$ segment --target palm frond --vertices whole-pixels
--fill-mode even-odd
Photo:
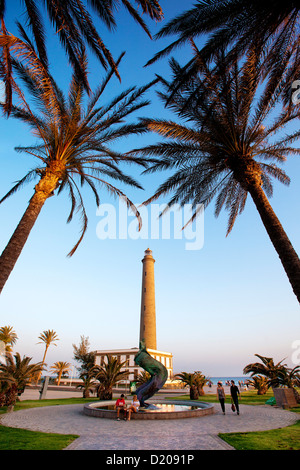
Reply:
[[[12,187],[5,196],[2,197],[0,201],[0,204],[14,194],[26,184],[36,178],[37,178],[38,175],[37,172],[39,170],[35,169],[30,171]]]
[[[151,131],[163,137],[164,141],[133,150],[130,154],[143,156],[150,163],[144,173],[149,174],[159,171],[174,171],[143,204],[149,204],[162,196],[171,195],[167,205],[192,203],[194,210],[190,222],[196,218],[198,205],[206,207],[212,200],[216,200],[215,213],[217,217],[223,208],[229,213],[227,235],[231,232],[238,215],[242,213],[246,205],[249,183],[249,178],[263,188],[269,197],[273,194],[272,180],[275,179],[284,184],[289,184],[290,180],[286,173],[276,164],[284,162],[289,154],[299,155],[299,149],[291,145],[299,136],[298,131],[276,139],[276,133],[287,125],[299,118],[299,109],[281,111],[272,124],[264,125],[266,120],[273,111],[280,95],[279,87],[273,87],[275,97],[271,95],[269,86],[261,86],[261,71],[263,66],[259,49],[251,48],[242,62],[230,63],[225,52],[220,50],[215,53],[215,62],[210,65],[203,58],[194,44],[194,53],[199,59],[198,69],[193,65],[193,71],[188,80],[174,91],[173,85],[180,82],[180,77],[188,72],[173,59],[170,63],[174,77],[170,82],[162,81],[166,91],[160,94],[163,103],[181,119],[179,123],[171,120],[149,119],[144,122]],[[207,6],[212,2],[201,2]],[[182,20],[189,17],[183,15]]]

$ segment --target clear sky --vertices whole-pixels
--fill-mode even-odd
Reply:
[[[204,213],[204,243],[200,250],[186,250],[187,239],[176,240],[172,231],[169,239],[153,239],[149,229],[148,238],[134,240],[131,235],[121,239],[118,231],[115,239],[100,240],[97,235],[101,218],[97,213],[93,194],[83,191],[89,219],[89,228],[82,244],[71,259],[65,257],[76,241],[80,227],[78,218],[67,226],[69,202],[65,194],[48,199],[0,298],[0,326],[11,325],[19,337],[14,350],[37,361],[42,359],[44,345],[38,344],[38,336],[45,330],[54,329],[60,339],[48,352],[47,360],[49,367],[56,361],[73,362],[73,343],[79,344],[81,334],[89,338],[91,349],[109,349],[138,347],[142,262],[145,248],[151,248],[155,259],[157,327],[158,348],[174,354],[174,372],[200,370],[208,376],[240,376],[245,365],[255,360],[254,353],[273,357],[277,361],[285,358],[290,366],[296,365],[292,359],[294,342],[300,339],[300,309],[284,271],[253,204],[249,197],[244,213],[238,218],[231,234],[226,238],[227,215],[224,211],[219,218],[215,219],[213,203]],[[168,44],[169,40],[151,41],[141,29],[121,10],[117,17],[118,27],[116,33],[103,32],[103,37],[115,58],[125,49],[126,53],[120,68],[123,83],[113,80],[107,94],[107,100],[129,86],[145,84],[154,78],[156,73],[169,77],[168,60],[162,60],[145,69],[144,64],[159,50]],[[27,128],[16,121],[1,118],[0,173],[0,191],[2,195],[33,166],[33,162],[27,156],[15,153],[14,146],[34,143],[34,139]],[[298,254],[300,249],[299,202],[300,198],[299,179],[300,162],[298,158],[290,158],[284,168],[292,180],[289,188],[274,182],[274,194],[271,203]],[[5,247],[26,207],[33,192],[33,184],[29,185],[0,206],[0,251]],[[48,43],[53,75],[64,90],[68,83],[70,68],[50,29]],[[142,184],[145,191],[122,188],[135,203],[141,203],[151,195],[166,175],[141,175],[139,169],[127,167]],[[165,21],[192,5],[193,1],[163,0],[161,4],[165,13]],[[170,112],[165,110],[154,92],[148,93],[153,103],[138,115],[171,118]],[[128,150],[160,139],[155,134],[140,138],[131,138],[118,143],[118,149]],[[90,80],[94,88],[104,74],[101,66],[91,57],[90,64]],[[101,202],[114,207],[119,216],[119,203],[102,191]],[[178,49],[175,56],[183,65],[189,57],[189,47]],[[7,2],[11,19],[20,10],[20,1]],[[162,24],[147,22],[154,36]],[[198,229],[202,235],[203,222]]]

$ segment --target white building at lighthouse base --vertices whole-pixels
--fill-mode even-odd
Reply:
[[[100,366],[107,362],[107,356],[113,357],[117,359],[120,363],[126,361],[126,365],[120,370],[123,371],[128,370],[129,374],[128,378],[120,383],[125,385],[137,380],[138,376],[145,370],[134,363],[134,359],[139,350],[138,348],[132,348],[130,349],[99,350],[95,351],[95,364]],[[168,377],[167,382],[171,382],[173,375],[173,357],[172,353],[157,350],[147,349],[148,353],[155,359],[163,364],[166,368],[168,372]]]

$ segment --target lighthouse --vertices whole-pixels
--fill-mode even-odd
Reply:
[[[148,248],[145,252],[142,262],[143,266],[142,273],[142,282],[141,303],[140,326],[140,342],[144,341],[146,349],[157,350],[156,329],[156,320],[155,297],[154,265],[155,261],[152,255],[152,251]]]
[[[144,342],[148,353],[155,359],[163,364],[167,369],[169,378],[173,377],[173,356],[171,352],[157,350],[156,331],[156,316],[155,293],[155,289],[154,266],[155,262],[152,252],[149,248],[144,251],[144,257],[142,260],[142,284],[141,301],[140,324],[140,333],[139,340]],[[124,362],[126,363],[121,370],[129,372],[129,377],[122,382],[128,384],[137,380],[139,375],[144,369],[135,363],[135,358],[140,349],[138,346],[119,349],[95,350],[95,365],[104,365],[107,361],[108,356],[117,358],[118,362]],[[120,327],[126,336],[126,326],[122,324]],[[137,322],[136,326],[138,335],[139,324]]]

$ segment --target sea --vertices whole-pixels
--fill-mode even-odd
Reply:
[[[237,376],[239,377],[233,376],[227,376],[223,377],[209,377],[209,378],[214,385],[217,385],[218,381],[221,381],[225,386],[226,381],[234,380],[235,384],[238,384],[239,380],[240,382],[244,382],[249,379],[249,376]]]

